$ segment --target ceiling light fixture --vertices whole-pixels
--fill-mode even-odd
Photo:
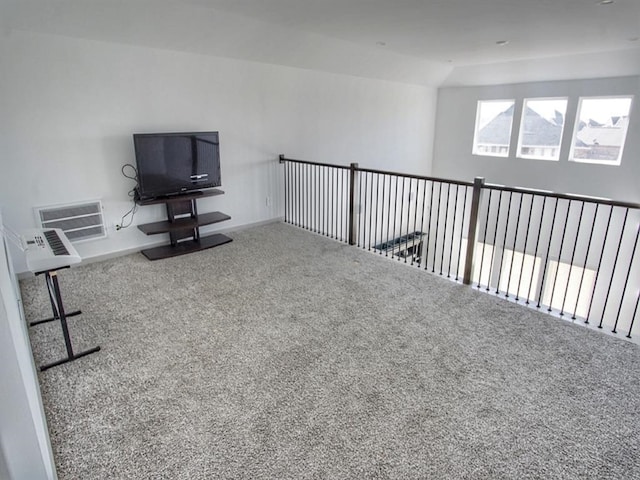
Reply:
[[[500,46],[504,46],[508,44],[509,44],[509,40],[498,40],[500,41],[496,41],[496,45]]]
[[[596,3],[599,5],[610,5],[614,3],[614,0],[600,0]]]
[[[378,41],[377,40],[376,45],[381,46],[386,46],[386,42],[382,41]]]

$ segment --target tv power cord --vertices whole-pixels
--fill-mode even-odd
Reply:
[[[132,208],[125,213],[122,217],[120,223],[115,225],[116,231],[119,231],[123,229],[127,228],[133,224],[134,216],[138,208],[138,204],[136,203],[137,195],[137,188],[135,187],[128,191],[128,197],[132,200],[133,204]],[[122,166],[121,171],[124,177],[131,179],[135,181],[137,187],[138,178],[137,171],[135,167],[131,164],[126,164]],[[128,168],[133,171],[133,175],[130,175],[124,170]]]

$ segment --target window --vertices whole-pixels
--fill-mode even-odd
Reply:
[[[475,131],[473,149],[473,154],[480,155],[507,157],[509,153],[510,142],[513,120],[515,100],[493,100],[489,101],[479,101],[477,107]]]
[[[567,103],[567,98],[553,98],[549,99],[524,99],[518,145],[518,157],[548,160],[559,160]]]
[[[574,132],[571,152],[569,159],[576,162],[595,163],[614,165],[620,165],[628,127],[630,110],[633,96],[624,97],[586,97],[580,99]]]
[[[546,305],[569,314],[573,314],[575,309],[575,316],[586,318],[588,311],[596,275],[596,271],[594,270],[573,265],[563,262],[551,261],[548,270],[542,298],[542,304]]]

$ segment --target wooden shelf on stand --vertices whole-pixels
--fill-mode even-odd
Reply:
[[[138,225],[138,229],[148,235],[168,233],[170,237],[170,244],[143,250],[140,252],[150,260],[156,260],[194,252],[232,242],[231,238],[221,234],[214,234],[201,237],[199,230],[201,226],[209,225],[228,220],[232,217],[220,212],[211,212],[198,215],[196,203],[196,199],[224,194],[220,189],[209,190],[192,192],[187,194],[143,200],[139,200],[138,204],[142,205],[165,204],[167,212],[167,220]]]

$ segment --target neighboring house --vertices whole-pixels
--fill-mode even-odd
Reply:
[[[564,123],[564,117],[560,112],[556,111],[553,119],[548,119],[542,116],[530,108],[526,107],[520,141],[519,154],[522,156],[529,156],[549,158],[558,158]]]
[[[581,122],[576,137],[573,153],[573,158],[580,159],[615,161],[619,158],[620,150],[624,140],[629,120],[629,116],[617,116],[611,118],[609,122],[603,125],[591,120],[588,122]]]
[[[475,153],[480,154],[493,154],[507,157],[508,153],[514,112],[514,107],[513,105],[498,115],[478,131],[476,142],[476,149]]]
[[[525,107],[523,126],[521,135],[519,155],[526,156],[557,158],[560,146],[564,119],[563,115],[556,111],[553,119],[545,118],[529,107]],[[508,155],[514,111],[515,106],[512,106],[498,115],[479,131],[476,146],[476,154],[489,154]]]

